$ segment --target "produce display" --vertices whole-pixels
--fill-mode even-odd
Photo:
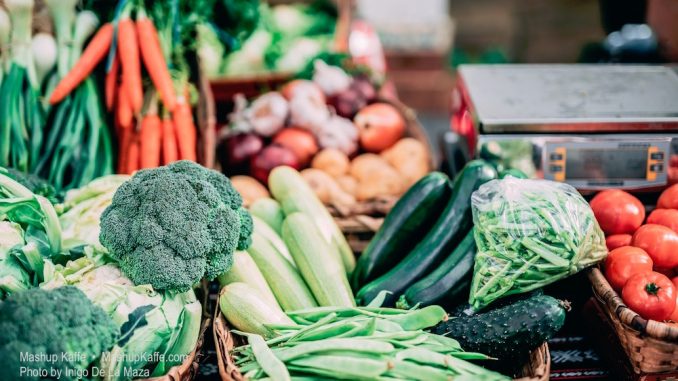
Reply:
[[[619,190],[601,192],[592,199],[591,205],[601,225],[607,227],[606,234],[610,234],[606,240],[610,253],[603,266],[605,277],[614,290],[620,294],[625,304],[643,318],[672,323],[678,323],[678,221],[678,204],[675,199],[678,194],[678,185],[673,185],[662,192],[657,201],[657,207],[645,219],[645,208],[637,198],[626,192]],[[625,234],[614,234],[623,230]]]
[[[515,373],[515,365],[524,363],[531,352],[558,332],[563,325],[568,303],[539,293],[500,300],[480,312],[467,308],[476,253],[471,201],[473,193],[498,176],[494,166],[482,161],[471,161],[452,182],[438,171],[426,175],[414,184],[396,204],[354,268],[339,254],[341,245],[335,245],[337,226],[297,170],[285,166],[274,168],[267,183],[273,198],[261,198],[248,206],[254,215],[253,243],[246,253],[237,253],[234,267],[219,278],[222,288],[219,298],[221,313],[236,335],[242,336],[243,344],[229,353],[238,369],[248,379],[287,379],[319,377],[353,379],[448,379],[455,376],[482,380],[509,379],[484,367],[500,359],[507,373]]]
[[[399,197],[412,185],[429,171],[429,156],[426,145],[417,140],[406,136],[407,121],[399,109],[393,104],[380,100],[374,85],[366,75],[351,76],[340,67],[316,61],[312,80],[297,79],[286,84],[277,92],[268,92],[255,99],[248,105],[245,99],[236,97],[236,109],[230,116],[230,124],[224,131],[224,136],[219,148],[222,170],[229,175],[247,175],[266,185],[271,170],[282,164],[301,170],[304,177],[324,204],[348,208],[359,202],[386,197]],[[244,194],[261,194],[256,184],[242,179],[239,190]]]

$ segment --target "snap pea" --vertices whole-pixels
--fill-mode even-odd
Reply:
[[[361,379],[372,379],[378,377],[389,369],[389,361],[385,359],[377,360],[360,356],[347,355],[343,356],[335,355],[317,355],[315,356],[296,359],[290,362],[290,367],[303,367],[307,372],[322,375],[332,375],[337,378],[360,380]]]
[[[272,351],[265,342],[262,336],[258,335],[248,335],[248,341],[251,346],[254,356],[265,373],[273,379],[277,381],[290,381],[290,376],[284,363],[276,357]]]
[[[392,362],[392,366],[389,370],[387,374],[398,378],[402,378],[410,380],[433,381],[447,381],[454,378],[451,377],[455,375],[446,370],[424,365],[421,365],[413,362],[398,360]]]
[[[278,359],[284,362],[290,361],[308,354],[321,352],[336,351],[346,351],[358,353],[369,353],[388,354],[394,350],[393,344],[377,341],[363,341],[345,338],[339,338],[337,339],[330,339],[318,341],[302,343],[290,348],[279,348],[273,349],[273,352]]]
[[[417,330],[427,328],[435,325],[446,319],[447,315],[445,311],[442,307],[436,305],[432,305],[416,310],[409,313],[390,317],[388,317],[389,320],[400,325],[405,330]]]

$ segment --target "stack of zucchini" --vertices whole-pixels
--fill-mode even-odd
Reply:
[[[358,304],[370,303],[383,289],[391,292],[384,304],[393,305],[398,301],[399,306],[406,308],[418,304],[425,305],[438,304],[449,307],[461,297],[466,297],[470,284],[475,253],[475,244],[472,233],[471,194],[484,183],[497,177],[495,168],[482,161],[472,161],[467,164],[452,185],[444,174],[435,172],[428,175],[415,184],[399,201],[386,218],[382,227],[361,256],[352,277],[352,286],[357,292]]]

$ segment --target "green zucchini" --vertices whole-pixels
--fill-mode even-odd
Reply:
[[[451,185],[447,176],[439,172],[434,172],[422,178],[409,189],[398,201],[386,217],[381,227],[359,258],[355,270],[352,275],[352,286],[356,290],[388,271],[404,258],[416,244],[418,239],[425,235],[439,217],[445,205],[449,200],[451,191]]]
[[[284,214],[281,206],[277,201],[267,197],[256,200],[250,205],[249,210],[252,215],[258,217],[272,228],[276,233],[280,234],[282,223],[284,219]]]
[[[462,297],[467,298],[470,287],[476,251],[476,247],[472,229],[454,250],[434,271],[411,286],[399,300],[397,304],[399,308],[407,309],[418,304],[422,306],[434,305],[451,306]]]
[[[273,293],[263,275],[250,255],[244,251],[236,251],[233,256],[233,264],[230,270],[218,277],[219,284],[223,287],[231,283],[240,282],[245,283],[256,289],[267,302],[273,305],[279,305]]]
[[[323,239],[318,229],[308,215],[296,212],[288,215],[282,225],[282,233],[283,239],[287,246],[302,275],[320,306],[328,306],[351,307],[355,306],[355,301],[348,282],[347,276],[341,264],[332,257],[330,245]]]
[[[304,281],[299,271],[262,236],[255,231],[252,236],[252,244],[247,250],[261,272],[274,294],[277,301],[284,311],[292,311],[318,306],[310,290]]]
[[[280,324],[291,325],[296,324],[276,305],[272,305],[266,302],[264,298],[252,287],[244,283],[236,282],[228,285],[223,288],[219,296],[219,304],[221,311],[229,322],[237,329],[249,333],[258,334],[269,338],[274,336],[275,332],[266,327],[265,324]]]
[[[311,188],[296,170],[288,166],[279,166],[272,170],[269,176],[269,188],[272,194],[281,205],[283,212],[287,215],[297,212],[305,213],[311,218],[323,237],[332,247],[332,253],[336,260],[342,263],[347,274],[351,274],[355,267],[355,256],[345,237],[326,208],[317,197]]]
[[[264,221],[254,215],[252,215],[253,224],[254,228],[254,232],[260,235],[264,238],[284,257],[296,268],[296,265],[290,254],[288,249],[280,236],[280,233],[277,232],[272,228]]]
[[[534,349],[555,335],[563,327],[565,320],[565,311],[564,303],[547,295],[536,294],[530,297],[490,311],[469,316],[453,318],[441,323],[433,329],[434,333],[451,337],[459,341],[464,350],[480,352],[502,360],[508,360],[521,358]]]
[[[357,299],[360,305],[369,303],[373,299],[383,290],[391,292],[385,299],[384,306],[391,306],[405,290],[428,273],[431,269],[442,261],[445,255],[449,254],[464,237],[472,227],[471,204],[471,194],[486,182],[496,178],[497,174],[495,168],[479,159],[468,163],[455,179],[451,197],[445,209],[431,230],[426,235],[404,259],[388,272],[366,285],[358,292]]]

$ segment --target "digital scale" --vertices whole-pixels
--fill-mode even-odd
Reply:
[[[471,154],[505,162],[506,166],[517,167],[537,177],[568,183],[582,191],[615,188],[643,191],[659,190],[678,180],[678,73],[671,68],[660,66],[626,65],[461,65],[458,71],[458,83],[453,96],[455,109],[452,120],[452,130],[465,138]]]

